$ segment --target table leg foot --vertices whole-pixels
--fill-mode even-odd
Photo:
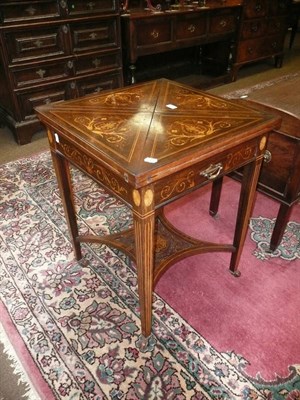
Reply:
[[[229,270],[231,274],[235,277],[240,277],[241,276],[241,272],[238,270],[235,271],[230,269],[231,270]]]

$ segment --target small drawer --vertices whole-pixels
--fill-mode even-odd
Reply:
[[[99,71],[117,69],[122,67],[122,63],[121,56],[119,51],[114,51],[114,52],[89,54],[88,55],[80,56],[76,59],[75,64],[76,75],[95,73]]]
[[[260,38],[260,40],[251,39],[253,40],[247,40],[242,43],[239,47],[237,53],[237,61],[240,62],[245,62],[254,60],[267,55],[268,54],[266,50],[263,46],[263,42]]]
[[[212,181],[223,175],[228,173],[246,164],[256,157],[259,139],[254,139],[247,144],[237,146],[229,152],[224,152],[217,155],[207,163],[207,161],[200,162],[191,167],[185,169],[179,174],[170,175],[163,180],[161,180],[155,184],[155,204],[166,204],[171,201],[196,188],[201,186],[209,181]]]
[[[38,20],[52,19],[60,16],[60,11],[57,0],[41,0],[36,2],[28,1],[7,1],[1,2],[0,9],[0,23],[6,24],[15,23],[26,23]]]
[[[235,15],[234,14],[226,13],[220,13],[220,14],[212,16],[210,22],[210,28],[209,30],[210,34],[220,34],[228,32],[233,32],[237,30],[237,20]]]
[[[107,18],[105,19],[98,19],[97,22],[88,22],[74,23],[70,24],[70,28],[73,46],[73,51],[75,54],[90,51],[94,51],[98,49],[105,49],[120,48],[120,41],[118,33],[118,27],[116,18]]]
[[[262,19],[253,20],[245,21],[243,25],[242,32],[242,38],[245,39],[249,39],[253,38],[260,37],[266,34],[267,30],[267,24],[266,20]]]
[[[60,101],[66,100],[72,98],[72,94],[70,92],[70,87],[68,83],[64,82],[56,85],[49,85],[36,88],[32,89],[17,91],[16,94],[18,101],[20,115],[20,119],[24,121],[29,121],[33,119],[36,119],[36,115],[34,109],[39,106],[55,102]]]
[[[264,0],[246,0],[244,3],[244,13],[246,18],[250,19],[254,18],[258,18],[266,16],[268,9],[268,3],[270,3],[270,1]]]
[[[172,43],[172,34],[171,21],[163,18],[155,18],[155,21],[152,17],[151,19],[146,19],[140,20],[135,22],[136,28],[135,26],[136,34],[136,42],[138,47],[156,46],[163,43]]]
[[[56,60],[46,63],[40,63],[35,66],[32,64],[28,66],[20,68],[12,68],[11,71],[16,88],[19,88],[27,86],[32,86],[50,82],[56,80],[54,81],[62,80],[74,75],[74,63],[72,59],[67,60]]]
[[[238,50],[237,55],[237,62],[244,62],[267,57],[273,55],[282,51],[284,38],[283,35],[275,35],[273,36],[267,36],[259,39],[259,40],[255,39],[249,40],[244,41]]]
[[[67,14],[71,17],[82,15],[90,15],[100,14],[115,13],[119,11],[119,2],[114,0],[67,0],[64,1],[67,3]]]
[[[13,31],[7,30],[4,34],[4,38],[7,48],[7,52],[9,59],[9,63],[12,64],[29,61],[30,63],[34,59],[46,59],[51,57],[67,55],[68,51],[67,41],[68,39],[69,29],[67,25],[59,25],[53,27],[36,29],[18,30]]]
[[[266,48],[266,53],[268,53],[271,55],[277,53],[279,53],[283,51],[284,37],[284,35],[281,34],[277,35],[269,36],[266,41],[264,45],[265,50]]]
[[[268,32],[269,34],[273,34],[282,33],[283,35],[287,28],[287,19],[284,17],[280,17],[282,18],[276,17],[278,18],[272,18],[269,20],[268,27]]]
[[[177,19],[175,33],[177,41],[182,41],[200,37],[206,34],[207,28],[207,19],[206,14],[202,16],[198,14],[196,19],[193,15],[187,14]]]
[[[85,76],[85,77],[76,81],[78,93],[80,97],[88,94],[97,93],[107,90],[115,89],[123,86],[123,79],[122,70],[120,69],[119,71],[109,72],[111,73],[94,74],[89,77]]]

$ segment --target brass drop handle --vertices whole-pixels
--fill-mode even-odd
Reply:
[[[205,177],[206,178],[211,180],[216,178],[221,172],[223,170],[223,166],[222,163],[218,163],[216,164],[212,164],[206,169],[201,172],[200,171],[200,175]]]

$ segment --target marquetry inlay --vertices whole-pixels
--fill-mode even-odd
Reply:
[[[126,197],[129,191],[124,186],[122,181],[109,171],[98,163],[92,158],[86,155],[81,153],[77,148],[67,143],[59,142],[59,149],[70,161],[74,161],[75,164],[79,166],[90,175],[94,177],[108,188],[110,189],[122,197]]]
[[[39,116],[49,129],[48,133],[65,212],[68,222],[70,236],[76,259],[81,260],[83,256],[80,244],[86,242],[104,243],[118,249],[131,257],[136,264],[142,333],[145,337],[151,334],[153,288],[163,273],[174,263],[190,255],[214,251],[231,251],[230,272],[239,277],[238,265],[250,218],[263,154],[261,150],[266,146],[267,133],[279,127],[280,119],[257,111],[240,102],[225,100],[178,83],[162,79],[104,93],[95,94],[70,101],[61,102],[37,108]],[[217,243],[199,240],[181,232],[168,221],[163,211],[164,206],[214,179],[244,166],[248,177],[242,181],[240,200],[237,213],[238,217],[233,243]],[[132,228],[103,237],[93,237],[81,234],[76,218],[76,211],[73,200],[71,180],[66,178],[69,163],[86,173],[111,193],[125,202],[132,211]],[[215,212],[215,205],[211,203],[211,212]],[[219,188],[220,179],[213,187]]]
[[[241,149],[235,152],[232,152],[228,153],[226,161],[226,169],[230,169],[235,167],[238,164],[249,159],[255,155],[255,151],[256,147],[254,146],[252,147],[248,146],[246,147]]]
[[[263,138],[261,139],[259,147],[261,151],[265,148],[267,140],[268,139],[264,136],[265,137],[261,137]]]
[[[152,190],[151,189],[147,189],[144,196],[144,203],[146,207],[148,207],[153,203],[154,195]]]
[[[178,194],[182,193],[191,188],[195,186],[195,180],[194,182],[195,175],[194,171],[190,171],[184,174],[180,174],[176,180],[175,181],[169,180],[171,181],[160,190],[160,197],[161,201],[164,201]]]
[[[57,103],[51,111],[54,120],[60,121],[67,128],[79,132],[82,138],[91,143],[100,151],[110,156],[130,169],[125,171],[127,178],[138,170],[145,171],[150,168],[156,168],[165,163],[171,158],[178,159],[185,153],[225,136],[230,137],[233,141],[239,136],[239,132],[250,129],[262,120],[261,114],[235,101],[229,101],[174,82],[162,79],[94,95],[64,103]],[[192,174],[187,176],[179,176],[176,182],[171,182],[159,190],[161,201],[173,197],[174,193],[179,193],[194,185],[194,178]],[[247,160],[250,156],[254,155],[255,149],[244,149],[229,155],[223,169],[229,169],[241,160]]]
[[[138,207],[139,207],[141,203],[141,199],[139,191],[135,190],[133,190],[133,194],[132,192],[134,204]]]

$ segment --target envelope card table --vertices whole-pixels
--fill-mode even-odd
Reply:
[[[238,266],[251,214],[257,182],[269,132],[280,125],[280,118],[257,111],[232,101],[226,100],[166,79],[160,79],[115,90],[87,96],[79,99],[50,104],[37,109],[38,116],[46,126],[53,160],[69,230],[76,258],[82,259],[81,242],[99,242],[121,250],[136,264],[142,334],[147,337],[151,333],[152,321],[152,296],[154,287],[161,276],[172,264],[188,256],[200,253],[226,251],[231,252],[230,271],[235,275],[239,275]],[[179,231],[168,221],[163,212],[165,205],[240,167],[244,168],[233,244],[213,243],[193,238]],[[102,237],[81,234],[77,224],[70,173],[70,163],[86,173],[114,196],[122,200],[132,211],[133,225],[128,230]]]

